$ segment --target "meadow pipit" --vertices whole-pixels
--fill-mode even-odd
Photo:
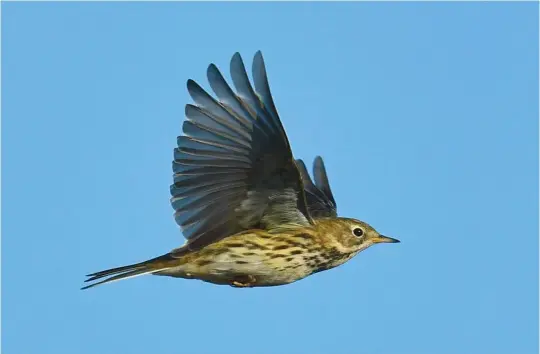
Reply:
[[[170,187],[175,219],[187,240],[184,245],[166,254],[143,262],[90,274],[87,283],[107,277],[82,289],[113,281],[146,274],[198,279],[212,283],[243,287],[271,286],[287,284],[315,273],[341,265],[363,250],[376,243],[392,243],[400,241],[382,235],[369,225],[356,219],[337,217],[336,206],[322,159],[318,156],[314,162],[312,181],[303,162],[293,158],[289,142],[275,107],[270,91],[262,54],[257,52],[253,61],[252,73],[254,88],[250,83],[241,57],[237,52],[231,59],[230,70],[236,93],[230,87],[214,64],[208,66],[207,77],[217,99],[213,98],[193,80],[187,80],[187,90],[196,104],[186,104],[185,112],[187,119],[183,124],[184,135],[178,138],[173,160],[174,182]]]

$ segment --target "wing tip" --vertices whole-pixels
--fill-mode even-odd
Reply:
[[[266,72],[265,67],[264,59],[261,51],[259,50],[254,54],[253,61],[253,70],[259,70],[263,72],[264,73]]]
[[[207,76],[210,81],[210,78],[217,73],[219,73],[219,70],[216,64],[212,63],[210,63],[207,68]]]
[[[231,61],[236,60],[242,60],[241,54],[238,51],[234,53],[231,58]]]

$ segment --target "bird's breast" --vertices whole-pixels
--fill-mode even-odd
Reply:
[[[260,234],[247,237],[232,237],[192,254],[183,265],[166,271],[167,275],[195,278],[218,284],[230,284],[240,279],[248,277],[253,280],[252,286],[270,286],[287,284],[301,279],[312,274],[338,266],[352,257],[337,250],[318,243],[316,238],[306,234],[283,235]]]

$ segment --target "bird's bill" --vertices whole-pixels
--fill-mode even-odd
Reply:
[[[389,237],[381,235],[379,235],[379,236],[373,239],[373,243],[400,243],[400,241],[396,239]]]

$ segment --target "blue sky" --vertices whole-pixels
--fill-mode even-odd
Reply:
[[[533,3],[281,3],[3,3],[2,8],[2,194],[2,340],[5,353],[78,353],[82,354],[205,353],[265,354],[432,353],[538,353],[538,5]],[[183,120],[184,105],[190,101],[184,83],[191,77],[206,87],[205,68],[212,61],[226,72],[233,52],[240,51],[250,69],[253,53],[263,50],[275,101],[296,155],[310,162],[318,153],[324,156],[340,214],[365,220],[383,233],[403,240],[399,245],[376,245],[343,266],[279,288],[238,289],[185,280],[147,276],[80,292],[84,274],[156,256],[185,242],[173,219],[169,199],[172,151]]]

